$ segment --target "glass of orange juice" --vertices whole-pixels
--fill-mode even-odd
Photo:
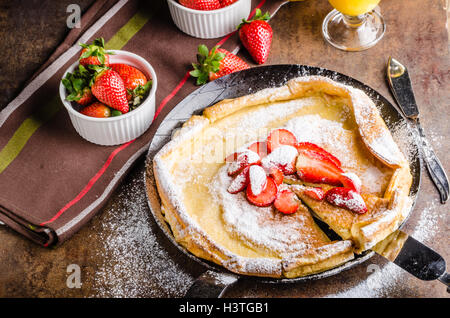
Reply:
[[[383,36],[386,28],[383,18],[376,8],[380,0],[328,0],[335,9],[330,12],[323,21],[322,30],[324,37],[330,44],[339,49],[347,51],[361,51],[369,48],[376,44]]]

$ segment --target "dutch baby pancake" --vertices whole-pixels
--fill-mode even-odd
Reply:
[[[250,95],[224,100],[205,109],[201,115],[194,115],[174,134],[172,139],[153,157],[153,168],[162,211],[177,241],[194,255],[218,264],[233,272],[246,275],[293,278],[323,271],[340,265],[354,258],[354,254],[369,249],[395,231],[411,210],[412,202],[408,196],[412,181],[409,164],[395,142],[373,102],[364,92],[321,76],[306,76],[292,79],[284,86],[265,89]],[[318,217],[340,236],[342,240],[330,240],[314,221]]]

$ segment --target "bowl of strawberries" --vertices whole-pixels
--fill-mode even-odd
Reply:
[[[251,0],[168,0],[169,9],[173,20],[176,26],[185,33],[191,36],[204,39],[221,37],[233,32],[243,19],[247,18],[250,13],[251,7]]]
[[[60,83],[59,91],[61,100],[67,111],[74,127],[81,137],[93,143],[101,145],[116,145],[125,143],[142,135],[149,127],[154,117],[155,111],[155,95],[157,87],[157,78],[153,67],[143,58],[133,53],[119,50],[105,50],[104,45],[104,39],[95,39],[91,45],[80,44],[83,48],[77,62],[73,63],[66,71]]]

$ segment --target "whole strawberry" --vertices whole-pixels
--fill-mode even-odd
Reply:
[[[230,5],[236,2],[238,0],[219,0],[220,2],[221,7],[225,7]]]
[[[78,98],[78,99],[76,102],[81,105],[84,106],[91,104],[95,99],[94,95],[93,95],[91,90],[89,87],[85,87],[82,91]]]
[[[261,10],[257,8],[256,12],[255,17],[250,21],[243,19],[243,22],[239,26],[239,36],[242,43],[257,64],[263,64],[267,60],[269,53],[272,41],[273,31],[267,20],[269,20],[270,16],[268,12],[263,15],[261,14]]]
[[[221,8],[221,4],[219,0],[179,0],[180,4],[184,6],[192,9],[206,11],[219,9]]]
[[[111,69],[119,74],[123,81],[127,92],[127,98],[133,106],[135,106],[141,103],[143,99],[147,96],[152,84],[151,81],[148,81],[147,78],[141,71],[134,67],[126,64],[110,64]]]
[[[102,65],[109,66],[109,56],[112,52],[107,52],[104,48],[105,44],[103,38],[99,38],[94,40],[92,44],[89,45],[80,43],[83,48],[80,54],[79,63],[84,66],[93,65]]]
[[[66,100],[69,101],[74,101],[81,105],[85,106],[93,102],[96,99],[93,95],[89,86],[92,78],[92,74],[81,65],[76,69],[75,69],[73,73],[67,73],[64,79],[62,79],[62,83],[65,87],[68,93]]]
[[[129,111],[129,107],[127,98],[126,94],[127,94],[124,83],[122,79],[118,73],[110,69],[106,68],[97,67],[96,72],[97,70],[91,89],[94,96],[101,102],[105,104],[110,107],[120,111],[123,113],[127,113]]]
[[[111,64],[110,67],[112,70],[118,73],[124,82],[125,86],[126,89],[130,89],[131,90],[135,89],[139,85],[144,85],[147,83],[147,79],[145,75],[139,70],[136,68],[126,64]]]
[[[199,85],[205,84],[208,80],[211,81],[234,72],[243,70],[249,68],[248,64],[238,57],[227,50],[216,47],[212,47],[211,53],[205,45],[200,45],[198,48],[198,52],[197,57],[198,63],[193,64],[194,70],[190,72],[190,75],[197,78],[196,84]]]
[[[96,102],[83,108],[80,112],[81,113],[87,116],[99,118],[106,118],[111,116],[111,112],[110,108],[103,104],[99,102]]]

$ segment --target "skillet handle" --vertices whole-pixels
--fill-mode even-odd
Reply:
[[[228,287],[229,287],[238,281],[239,277],[236,275],[230,273],[218,272],[212,270],[208,270],[196,279],[189,289],[185,295],[186,298],[221,298]]]

